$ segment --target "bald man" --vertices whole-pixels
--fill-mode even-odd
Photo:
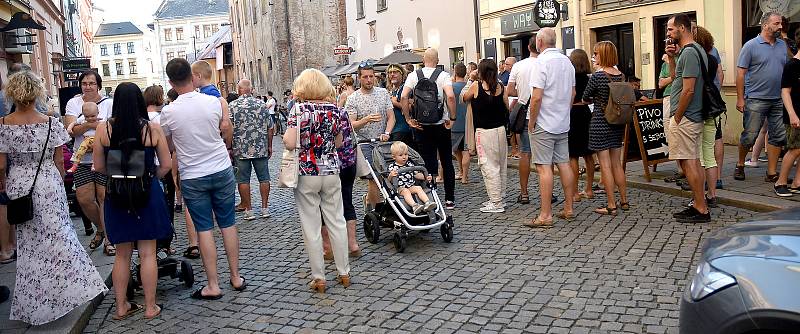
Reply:
[[[499,74],[498,79],[502,82],[504,86],[507,86],[509,81],[511,71],[513,67],[516,62],[517,61],[515,57],[507,57],[501,64],[502,72]]]
[[[259,189],[261,196],[261,205],[260,218],[269,218],[268,202],[270,189],[270,175],[268,165],[269,159],[272,154],[272,142],[274,127],[266,105],[261,99],[255,98],[252,94],[252,82],[247,79],[241,79],[237,86],[239,98],[231,102],[229,106],[231,118],[233,125],[233,153],[237,167],[236,178],[241,201],[237,207],[245,212],[243,219],[248,220],[257,219],[256,215],[252,211],[250,184],[251,175],[254,168],[259,184]]]

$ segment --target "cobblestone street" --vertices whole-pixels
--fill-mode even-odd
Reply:
[[[334,283],[335,269],[328,263],[329,290],[324,294],[313,293],[308,287],[310,272],[291,191],[274,187],[271,194],[272,218],[249,221],[237,220],[241,241],[241,267],[249,285],[245,292],[234,292],[228,283],[227,264],[220,252],[220,280],[225,296],[217,301],[190,300],[191,291],[206,284],[200,260],[192,260],[197,281],[193,289],[184,288],[177,279],[160,278],[158,297],[164,311],[158,319],[145,321],[140,314],[123,321],[111,321],[114,308],[113,294],[107,295],[84,331],[88,333],[243,333],[254,332],[309,333],[313,332],[420,333],[478,332],[589,333],[677,333],[679,298],[696,261],[703,238],[714,230],[751,216],[752,212],[725,206],[712,210],[712,224],[688,225],[675,223],[670,214],[686,204],[687,199],[630,188],[631,210],[613,218],[592,213],[593,209],[606,203],[603,195],[576,204],[577,219],[571,222],[557,220],[554,229],[529,229],[520,223],[531,218],[538,207],[536,178],[531,179],[531,205],[512,204],[518,195],[517,170],[509,170],[506,213],[488,215],[477,210],[486,197],[476,164],[472,166],[471,185],[457,185],[457,209],[452,212],[456,224],[453,243],[444,243],[438,231],[422,234],[411,234],[405,254],[396,253],[389,230],[384,229],[379,244],[368,244],[359,223],[358,237],[364,255],[351,261],[353,284],[348,290]],[[176,221],[177,238],[174,246],[180,255],[185,248],[185,230],[182,217]],[[272,176],[277,176],[278,157],[272,157]],[[360,194],[367,186],[361,181],[355,187]],[[141,293],[137,293],[136,302],[144,302]],[[357,208],[362,218],[360,195]],[[563,199],[560,188],[555,193]],[[216,242],[221,251],[221,237]]]

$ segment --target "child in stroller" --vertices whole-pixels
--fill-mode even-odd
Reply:
[[[397,141],[392,144],[390,149],[394,161],[389,164],[387,168],[389,172],[388,178],[389,182],[393,182],[396,177],[398,185],[398,192],[404,199],[408,205],[412,207],[414,214],[418,214],[423,211],[427,212],[437,207],[435,202],[431,201],[421,186],[416,185],[416,180],[425,180],[426,178],[422,173],[413,171],[398,173],[398,169],[415,166],[415,164],[408,159],[408,146],[401,141]],[[415,194],[423,204],[417,203],[414,197]],[[431,176],[427,176],[427,181],[431,182]]]

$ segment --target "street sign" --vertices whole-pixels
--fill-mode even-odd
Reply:
[[[560,15],[559,10],[560,5],[554,0],[537,0],[535,4],[533,9],[534,23],[540,27],[555,27],[558,23],[560,19]]]
[[[339,46],[335,48],[334,49],[334,55],[337,56],[345,55],[349,55],[352,53],[352,49],[350,47],[346,46]]]
[[[87,70],[91,68],[91,62],[90,58],[78,58],[74,59],[68,59],[63,61],[62,66],[63,71],[83,71]]]

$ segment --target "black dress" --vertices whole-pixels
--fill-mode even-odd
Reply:
[[[589,80],[583,95],[583,100],[593,102],[594,104],[594,110],[592,113],[589,130],[589,144],[588,148],[594,152],[623,147],[624,125],[612,125],[607,122],[604,115],[604,110],[608,100],[609,94],[609,90],[608,83],[612,80],[616,82],[624,81],[624,74],[615,75],[611,75],[602,71],[598,71],[593,74]]]
[[[589,149],[589,133],[590,121],[592,113],[587,105],[572,105],[570,116],[569,145],[569,157],[574,158],[590,155],[594,152]],[[576,93],[574,103],[580,103],[589,80],[589,75],[585,74],[576,74],[575,79],[575,85]]]

